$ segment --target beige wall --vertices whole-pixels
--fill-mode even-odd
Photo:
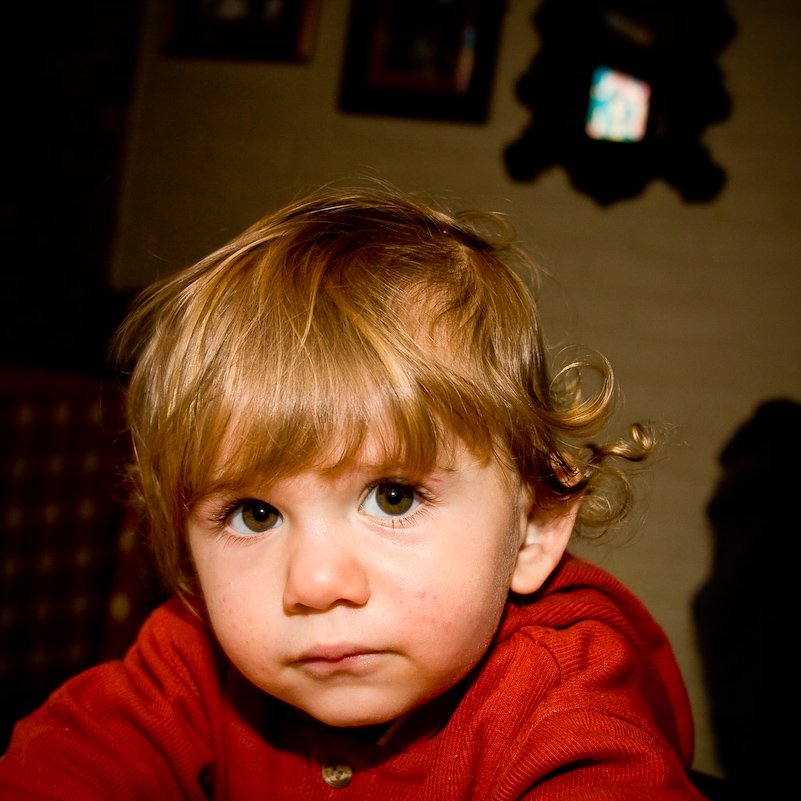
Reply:
[[[626,419],[653,418],[675,427],[675,443],[651,469],[644,493],[643,522],[630,541],[593,551],[595,558],[620,576],[646,601],[673,641],[692,697],[698,730],[697,767],[716,771],[688,604],[708,570],[709,552],[704,508],[716,479],[716,457],[723,443],[761,400],[779,395],[801,398],[801,340],[799,336],[801,168],[801,5],[795,0],[728,0],[740,32],[720,59],[734,104],[730,120],[709,130],[705,139],[730,179],[722,195],[711,205],[686,205],[669,185],[654,182],[639,198],[604,209],[571,188],[562,170],[554,169],[534,184],[515,185],[505,176],[500,153],[528,121],[527,110],[514,99],[513,87],[538,48],[530,19],[538,0],[509,0],[490,121],[480,126],[341,115],[336,106],[348,4],[345,0],[324,0],[313,61],[307,66],[164,59],[159,53],[161,2],[151,2],[141,56],[134,124],[112,276],[116,288],[133,288],[200,257],[276,205],[323,182],[355,175],[377,175],[409,189],[433,189],[460,197],[467,203],[508,212],[552,276],[544,289],[544,310],[553,342],[581,342],[603,351],[614,364],[625,395]]]

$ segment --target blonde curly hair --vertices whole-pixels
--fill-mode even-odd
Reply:
[[[368,433],[378,438],[388,460],[425,471],[444,458],[456,439],[481,458],[501,458],[534,490],[539,503],[557,506],[583,495],[579,519],[586,525],[608,525],[626,510],[629,486],[621,469],[606,457],[641,460],[651,447],[647,429],[634,425],[631,439],[602,446],[587,443],[605,425],[614,393],[611,369],[601,358],[597,364],[599,388],[586,399],[572,380],[584,364],[572,364],[551,379],[535,299],[518,273],[536,277],[536,268],[514,244],[511,228],[497,215],[451,214],[392,189],[326,189],[269,215],[198,264],[161,281],[143,293],[118,334],[118,353],[134,362],[126,403],[135,452],[131,474],[159,567],[168,586],[181,595],[197,588],[184,530],[187,515],[203,496],[256,474],[264,481],[308,468],[341,465],[356,456]]]

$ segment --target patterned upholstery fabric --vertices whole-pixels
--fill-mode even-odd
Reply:
[[[139,625],[160,596],[155,578],[138,544],[133,521],[126,515],[122,477],[128,450],[121,409],[121,390],[115,382],[27,369],[0,367],[0,704],[4,738],[11,722],[41,702],[61,682],[100,660],[120,656],[135,637]]]

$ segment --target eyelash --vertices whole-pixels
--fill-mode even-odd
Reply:
[[[394,477],[392,478],[382,478],[368,484],[363,492],[359,506],[360,511],[371,492],[384,484],[397,484],[411,489],[420,501],[419,506],[407,515],[396,517],[371,517],[377,524],[389,529],[404,528],[418,522],[419,518],[426,514],[436,501],[435,497],[428,489],[413,481]],[[210,522],[218,529],[220,536],[228,542],[239,544],[248,544],[258,541],[271,530],[246,536],[233,530],[230,525],[231,518],[244,504],[251,500],[261,500],[249,497],[247,498],[235,498],[223,504],[218,511],[212,512],[209,517]]]
[[[399,485],[411,489],[420,502],[419,506],[410,513],[399,517],[370,517],[378,522],[378,525],[393,529],[406,527],[417,523],[420,517],[428,513],[430,507],[435,504],[435,497],[430,491],[413,481],[394,477],[392,478],[383,478],[369,484],[365,489],[359,507],[361,511],[365,501],[374,490],[383,485],[390,484]]]
[[[209,520],[218,527],[228,526],[227,525],[231,517],[243,503],[250,499],[248,498],[243,498],[226,502],[221,506],[219,510],[212,512],[209,516]]]
[[[272,529],[259,533],[254,531],[252,535],[247,535],[237,532],[231,525],[231,520],[234,514],[248,501],[259,500],[251,497],[245,498],[236,498],[223,503],[217,511],[212,511],[209,516],[209,521],[217,531],[217,535],[225,545],[231,544],[239,546],[246,546],[260,541],[265,535],[269,534]]]

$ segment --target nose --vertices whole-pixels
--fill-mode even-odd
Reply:
[[[339,604],[357,607],[366,604],[370,596],[369,580],[362,561],[354,550],[354,543],[344,541],[331,530],[314,533],[297,531],[288,544],[289,550],[286,579],[283,596],[284,609],[290,613],[302,613],[310,610],[321,611]]]

